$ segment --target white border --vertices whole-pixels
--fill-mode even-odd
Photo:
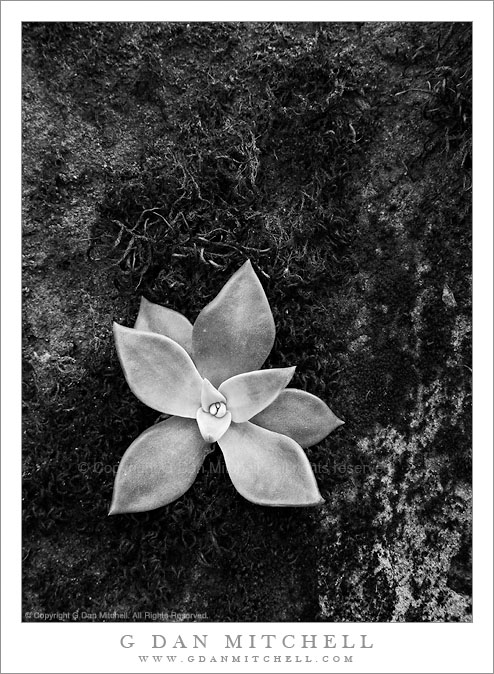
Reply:
[[[493,8],[491,2],[72,2],[28,2],[2,1],[2,271],[2,469],[2,560],[3,672],[107,672],[164,671],[203,672],[230,671],[329,672],[492,672],[491,648],[492,636],[492,352],[492,187],[493,183],[492,156]],[[21,183],[20,124],[21,22],[56,20],[129,21],[164,20],[349,21],[357,19],[365,21],[474,21],[474,445],[474,624],[260,624],[52,624],[22,624],[20,600],[20,334],[20,193]],[[140,652],[151,655],[149,634],[164,633],[171,641],[174,635],[209,634],[209,641],[216,644],[216,656],[223,653],[224,634],[368,634],[375,647],[357,655],[351,664],[242,663],[235,665],[185,663],[177,665],[138,663],[136,649],[122,649],[118,643],[122,634],[133,634]],[[267,655],[269,651],[243,649],[240,654]],[[184,658],[201,652],[189,650],[177,654]],[[291,652],[273,649],[272,653],[284,656]],[[169,647],[163,654],[177,653]]]
[[[8,20],[21,21],[213,21],[355,21],[357,16],[359,21],[469,21],[477,17],[489,20],[488,0],[451,0],[445,5],[443,1],[403,0],[395,2],[377,1],[369,4],[368,0],[330,1],[318,0],[283,0],[283,6],[276,0],[256,1],[252,0],[216,1],[193,0],[181,1],[141,0],[120,0],[117,7],[113,1],[85,0],[74,0],[69,3],[58,0],[20,0],[3,0],[4,12]]]

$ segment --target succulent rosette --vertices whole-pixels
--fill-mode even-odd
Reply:
[[[129,328],[113,323],[117,351],[128,385],[139,400],[153,409],[170,416],[146,430],[127,449],[117,471],[110,514],[131,513],[152,510],[168,504],[183,495],[193,483],[213,443],[217,442],[223,454],[227,470],[234,486],[241,495],[253,503],[265,506],[315,506],[323,502],[309,461],[302,448],[319,442],[342,423],[322,400],[302,390],[286,388],[294,373],[295,367],[260,369],[272,349],[275,337],[275,324],[266,296],[249,260],[229,280],[214,299],[200,312],[194,325],[180,313],[152,303],[143,298],[134,328]]]

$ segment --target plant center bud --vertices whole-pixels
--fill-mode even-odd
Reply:
[[[209,413],[214,416],[220,418],[224,417],[227,412],[227,410],[226,406],[224,402],[215,402],[209,406]]]

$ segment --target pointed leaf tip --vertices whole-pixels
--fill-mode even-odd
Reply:
[[[307,506],[318,506],[323,502],[309,460],[299,445],[289,437],[269,431],[249,422],[238,424],[233,423],[218,443],[224,455],[228,472],[237,491],[246,499],[259,505],[284,507]]]
[[[295,366],[284,368],[276,368],[244,373],[230,378],[220,385],[219,391],[226,396],[228,409],[231,411],[233,422],[246,422],[272,403],[287,385],[295,371]]]
[[[172,417],[153,426],[142,433],[132,444],[125,453],[120,463],[115,480],[114,490],[109,515],[141,512],[155,509],[174,501],[187,491],[194,481],[206,455],[206,447],[195,420]]]
[[[134,328],[141,331],[157,333],[172,339],[185,349],[189,355],[192,353],[192,325],[188,319],[177,311],[155,304],[143,297],[141,297],[139,312],[135,323]]]
[[[267,407],[249,421],[269,430],[286,435],[294,440],[303,447],[309,447],[319,442],[343,423],[319,397],[298,389],[286,388],[280,392],[279,396]]]
[[[226,398],[210,383],[208,379],[204,379],[202,383],[201,398],[201,406],[204,412],[208,412],[210,407],[212,403],[221,402],[226,403]]]
[[[214,416],[200,408],[197,412],[197,421],[200,432],[205,442],[209,444],[216,442],[221,438],[230,426],[232,417],[229,411],[223,417],[219,418]]]
[[[275,333],[274,320],[264,290],[252,267],[249,259],[231,277],[212,301],[199,314],[193,328],[193,355],[197,368],[203,377],[207,377],[215,387],[227,379],[237,374],[259,369],[267,357],[274,343]]]
[[[146,405],[161,412],[182,417],[194,418],[200,403],[202,380],[187,352],[176,342],[169,338],[159,334],[132,329],[114,323],[114,332],[117,351],[126,379],[133,393]]]

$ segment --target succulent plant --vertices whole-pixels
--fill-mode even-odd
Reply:
[[[319,442],[342,423],[322,400],[302,390],[286,388],[294,373],[295,367],[260,369],[274,345],[275,325],[267,298],[249,259],[229,280],[214,299],[201,311],[193,325],[180,313],[152,303],[143,298],[134,328],[113,324],[118,355],[129,387],[141,402],[169,417],[146,430],[132,443],[124,455],[117,471],[110,514],[130,513],[156,509],[177,499],[192,485],[213,443],[217,443],[223,454],[229,475],[238,493],[253,503],[266,506],[315,506],[323,502],[309,461],[302,448]]]

